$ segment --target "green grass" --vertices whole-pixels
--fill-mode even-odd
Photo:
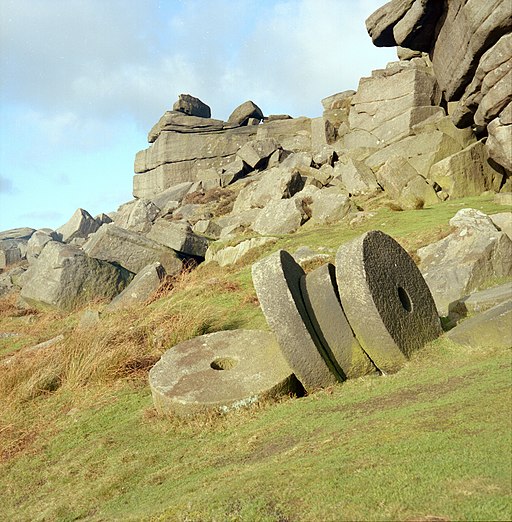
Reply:
[[[15,369],[0,369],[0,520],[18,521],[119,520],[247,521],[430,520],[510,520],[512,516],[512,447],[511,352],[506,350],[460,348],[443,338],[422,350],[397,374],[350,381],[301,399],[288,399],[220,417],[202,416],[188,421],[159,417],[154,411],[147,383],[148,364],[176,342],[204,332],[235,328],[268,328],[255,298],[250,272],[251,263],[278,247],[293,251],[302,245],[332,249],[367,230],[378,228],[394,236],[410,252],[449,233],[448,221],[460,208],[471,207],[490,213],[506,210],[484,197],[447,202],[432,209],[398,212],[380,208],[366,223],[352,227],[344,223],[328,227],[305,227],[274,245],[254,251],[233,267],[201,266],[150,305],[109,315],[91,332],[77,330],[80,311],[68,315],[41,311],[31,319],[12,315],[12,304],[0,309],[0,331],[20,332],[20,337],[0,341],[0,358],[64,332],[67,341],[47,353],[17,360]]]
[[[510,381],[511,362],[510,351],[471,351],[442,342],[425,349],[396,375],[354,380],[302,399],[292,399],[219,418],[202,418],[189,422],[155,417],[147,389],[126,385],[110,390],[89,390],[87,404],[75,410],[73,397],[64,395],[42,400],[61,410],[52,426],[43,428],[43,433],[27,452],[3,465],[0,475],[4,519],[13,520],[263,520],[409,520],[434,514],[447,520],[509,520],[512,514],[511,491],[511,412]]]

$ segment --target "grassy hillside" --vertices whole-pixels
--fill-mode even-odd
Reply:
[[[10,364],[0,366],[0,520],[266,520],[270,521],[381,520],[511,520],[512,465],[510,453],[512,427],[510,351],[462,348],[441,339],[423,349],[396,375],[353,380],[303,398],[290,398],[222,416],[203,416],[186,421],[156,416],[147,384],[147,372],[165,349],[182,340],[213,330],[237,328],[267,328],[250,280],[250,263],[272,249],[284,248],[293,252],[298,246],[325,247],[326,253],[366,230],[378,228],[396,237],[413,255],[417,248],[449,233],[448,219],[460,208],[471,206],[490,213],[506,210],[493,204],[489,196],[445,203],[432,209],[404,212],[382,209],[360,226],[307,227],[225,270],[209,264],[169,282],[154,301],[140,308],[114,313],[92,328],[77,328],[81,311],[69,315],[45,311],[19,315],[11,298],[0,302],[0,332],[16,332],[18,337],[0,338],[0,360],[12,356]],[[24,353],[22,349],[63,333],[65,341],[38,353]]]

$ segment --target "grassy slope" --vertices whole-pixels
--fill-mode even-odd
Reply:
[[[448,520],[507,520],[512,517],[511,488],[511,442],[510,351],[460,349],[443,339],[424,349],[398,374],[351,381],[316,394],[221,417],[202,417],[188,422],[156,417],[146,383],[147,366],[170,344],[202,332],[223,328],[265,328],[250,281],[249,264],[226,270],[210,267],[195,271],[172,292],[144,309],[117,314],[89,333],[75,330],[78,315],[40,314],[34,323],[5,314],[0,319],[0,331],[22,331],[15,347],[27,346],[62,331],[72,340],[46,354],[18,360],[16,369],[0,370],[0,451],[4,461],[0,463],[1,520],[140,520],[428,520],[429,515]],[[380,211],[368,223],[350,230],[343,226],[304,231],[281,240],[277,246],[292,249],[302,245],[334,247],[367,229],[380,228],[398,238],[411,251],[448,230],[447,221],[459,207],[472,206],[488,212],[499,211],[487,198],[476,198],[415,212]],[[4,354],[13,350],[13,339],[1,341]]]

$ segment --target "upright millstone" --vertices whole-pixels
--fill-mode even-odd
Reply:
[[[302,294],[308,315],[330,359],[339,372],[347,379],[360,377],[366,375],[376,373],[376,369],[356,339],[341,306],[336,281],[334,264],[328,263],[301,277],[300,284]]]
[[[151,370],[149,376],[149,381],[155,407],[161,413],[184,416],[207,411],[218,411],[223,412],[251,405],[263,399],[279,397],[291,393],[299,393],[303,389],[279,351],[279,347],[273,335],[269,332],[248,330],[234,330],[217,332],[197,337],[181,343],[168,350]]]
[[[260,304],[269,325],[278,340],[282,353],[293,371],[307,391],[331,385],[342,380],[343,376],[339,374],[329,358],[325,348],[321,342],[310,320],[303,301],[300,288],[300,280],[305,274],[301,267],[295,262],[292,256],[284,250],[280,250],[254,264],[252,268],[252,278]]]
[[[371,231],[339,247],[336,258],[336,274],[342,307],[355,334],[363,349],[379,369],[387,374],[397,371],[412,353],[426,343],[438,337],[442,332],[440,322],[432,296],[421,274],[409,255],[394,239],[380,231]]]

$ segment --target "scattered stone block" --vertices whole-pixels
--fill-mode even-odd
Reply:
[[[83,251],[73,246],[51,241],[45,245],[37,260],[26,272],[27,276],[21,292],[21,298],[31,306],[49,306],[68,311],[97,298],[111,299],[121,292],[131,280],[134,275],[125,269],[86,255]]]
[[[151,202],[158,208],[162,209],[172,201],[181,202],[185,196],[190,190],[193,184],[192,182],[182,182],[184,183],[179,183],[155,195],[150,198]]]
[[[310,206],[311,210],[311,218],[316,222],[320,224],[329,224],[338,222],[342,219],[352,210],[353,206],[347,194],[343,194],[337,186],[320,190],[312,196],[312,202]]]
[[[506,301],[512,301],[512,283],[510,282],[483,290],[475,292],[455,302],[450,304],[450,314],[453,312],[461,316],[471,315],[483,312],[493,307]]]
[[[348,320],[361,346],[379,370],[385,373],[391,373],[400,369],[411,354],[441,334],[441,326],[435,305],[428,287],[420,272],[408,254],[394,239],[380,231],[371,231],[341,246],[336,254],[336,272],[341,303]]]
[[[168,350],[151,370],[149,376],[149,381],[155,407],[159,413],[177,416],[185,416],[205,411],[218,411],[223,413],[252,405],[261,400],[278,397],[292,393],[300,393],[300,386],[282,355],[273,335],[267,332],[252,330],[234,330],[217,332],[201,336],[181,343]]]
[[[246,254],[252,250],[266,245],[275,243],[278,239],[274,237],[260,237],[258,238],[253,238],[241,242],[235,246],[228,246],[214,252],[210,249],[207,250],[205,257],[205,262],[209,262],[213,261],[218,263],[220,267],[234,264]]]
[[[294,198],[289,199],[282,199],[270,201],[259,214],[251,228],[260,235],[277,235],[290,234],[296,231],[308,218],[304,207],[301,200]]]
[[[488,156],[484,143],[479,141],[459,152],[443,159],[432,166],[428,177],[434,182],[438,184],[452,198],[457,198],[475,195],[479,195],[488,190],[492,190],[498,193],[503,177],[503,175],[491,167],[487,160]]]
[[[147,237],[151,239],[159,244],[185,254],[204,258],[209,242],[207,238],[197,235],[193,232],[191,227],[188,223],[180,221],[169,221],[162,219],[158,219],[153,225]]]
[[[275,139],[271,138],[266,138],[268,139],[254,140],[249,142],[242,146],[237,153],[238,158],[239,158],[253,169],[257,169],[264,165],[270,156],[278,149],[279,145]]]
[[[340,301],[337,286],[334,265],[328,263],[314,270],[301,278],[300,285],[302,294],[308,315],[329,359],[340,375],[347,379],[376,373],[376,369],[356,339],[344,313]]]
[[[28,241],[27,245],[27,249],[26,256],[29,263],[33,263],[38,257],[44,246],[49,242],[58,238],[58,234],[54,232],[46,232],[42,230],[36,230],[32,235]]]
[[[252,268],[253,283],[262,309],[268,323],[277,338],[283,354],[294,373],[305,388],[309,391],[334,384],[342,379],[332,364],[325,355],[325,350],[319,339],[308,315],[301,295],[300,280],[305,274],[302,269],[287,252],[280,250],[254,264]]]
[[[135,277],[127,287],[109,303],[105,310],[109,312],[132,306],[138,304],[142,304],[150,298],[159,287],[166,274],[164,269],[160,263],[156,262],[149,265],[140,270]]]
[[[60,240],[67,243],[76,238],[86,238],[91,234],[97,231],[100,227],[98,223],[85,209],[78,208],[68,222],[61,226],[56,231]]]
[[[160,212],[160,208],[153,203],[152,201],[143,199],[136,199],[124,204],[119,207],[113,220],[116,226],[135,232],[144,233],[149,231],[153,222]]]
[[[370,194],[374,193],[380,190],[375,175],[370,168],[366,166],[363,162],[355,160],[351,158],[343,158],[343,160],[338,161],[334,167],[334,176],[340,178],[342,184],[351,195]]]
[[[19,228],[6,230],[0,232],[0,240],[28,240],[36,230],[32,228],[26,227],[22,227],[24,228]]]
[[[182,262],[178,257],[175,251],[160,244],[140,234],[122,229],[113,224],[108,224],[102,226],[96,233],[89,238],[88,242],[84,245],[83,250],[91,257],[117,264],[136,274],[143,268],[149,264],[157,261],[161,263],[168,275],[174,275],[180,272],[182,268]]]
[[[215,222],[210,219],[198,220],[192,227],[192,230],[195,234],[209,238],[219,239],[222,231],[222,227]]]
[[[293,259],[303,268],[307,263],[319,261],[325,262],[329,260],[330,256],[327,254],[317,252],[307,246],[300,246],[292,255]]]
[[[420,259],[419,267],[431,291],[440,315],[447,316],[450,304],[464,297],[491,279],[512,275],[512,243],[508,236],[497,229],[488,216],[475,209],[461,209],[450,221],[450,225],[456,229],[453,233],[437,242],[420,249],[417,253]]]
[[[489,216],[492,221],[497,228],[503,232],[512,240],[512,212],[505,212],[501,213],[495,214]]]
[[[512,300],[508,300],[479,314],[464,320],[446,334],[447,337],[458,344],[474,348],[501,348],[505,349],[512,348]]]

